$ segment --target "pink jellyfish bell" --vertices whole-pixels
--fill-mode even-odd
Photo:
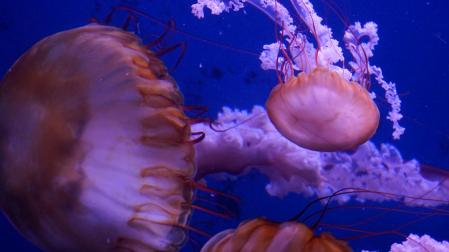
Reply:
[[[278,84],[271,92],[266,104],[267,112],[274,125],[283,136],[302,147],[319,151],[333,151],[353,149],[370,139],[377,129],[379,122],[379,111],[366,89],[357,83],[348,81],[335,72],[323,67],[318,67],[309,73],[302,72],[296,77],[292,77],[285,83]]]

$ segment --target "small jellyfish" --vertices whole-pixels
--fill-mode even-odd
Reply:
[[[352,251],[345,241],[338,240],[328,233],[323,233],[318,236],[314,235],[313,231],[304,224],[297,222],[289,222],[279,223],[273,222],[263,219],[254,219],[240,224],[235,230],[231,229],[220,232],[210,239],[203,247],[201,252],[220,252],[243,251],[285,252],[350,252]]]
[[[405,129],[397,122],[403,117],[400,113],[400,101],[394,83],[384,81],[381,68],[369,64],[369,60],[373,55],[373,51],[378,42],[377,25],[373,22],[367,22],[363,26],[358,22],[348,26],[343,39],[346,48],[353,60],[346,61],[338,40],[334,39],[331,28],[321,23],[323,19],[316,13],[310,0],[291,0],[289,5],[293,14],[279,1],[262,1],[252,0],[220,1],[204,0],[192,5],[192,13],[199,18],[204,18],[204,8],[210,9],[212,13],[217,15],[223,12],[236,11],[244,8],[246,4],[252,5],[269,17],[275,25],[276,42],[264,45],[260,58],[263,70],[277,70],[279,84],[272,90],[266,103],[267,112],[276,129],[285,137],[299,146],[316,151],[342,151],[354,149],[371,138],[378,128],[380,116],[379,111],[373,100],[376,95],[369,93],[371,75],[385,91],[385,96],[392,109],[386,118],[393,122],[393,138],[398,139]]]
[[[379,122],[379,111],[366,89],[357,83],[348,81],[335,72],[323,67],[317,67],[310,73],[301,72],[297,77],[290,78],[287,82],[278,84],[271,92],[266,104],[267,112],[274,125],[283,136],[302,147],[313,150],[322,151],[336,151],[353,149],[370,139],[377,129]]]
[[[20,232],[38,246],[47,251],[177,251],[185,240],[193,192],[191,181],[195,172],[194,153],[189,121],[182,109],[183,98],[174,80],[168,75],[166,67],[135,35],[118,28],[102,25],[93,24],[58,33],[41,40],[19,58],[6,75],[0,87],[0,207]]]
[[[335,62],[344,59],[337,41],[332,39],[332,35],[329,28],[321,24],[321,18],[316,15],[309,1],[298,1],[293,5],[294,9],[315,39],[317,48],[315,49],[304,34],[296,33],[296,29],[283,28],[282,33],[287,34],[286,46],[282,45],[278,46],[278,54],[274,68],[285,78],[279,78],[279,84],[272,90],[266,103],[267,112],[271,120],[279,132],[288,139],[302,147],[318,151],[341,151],[353,149],[370,139],[377,130],[380,118],[379,111],[368,91],[370,71],[365,49],[361,46],[360,61],[352,65],[359,70],[354,71],[355,75],[350,79],[351,72],[334,64]],[[273,5],[275,14],[281,12],[278,6]],[[300,72],[295,78],[295,72]]]

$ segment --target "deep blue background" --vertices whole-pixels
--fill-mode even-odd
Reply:
[[[144,11],[164,22],[171,18],[175,20],[178,29],[196,35],[197,39],[189,35],[178,34],[166,41],[167,45],[182,41],[188,44],[187,52],[180,65],[173,73],[184,94],[187,105],[203,105],[209,108],[208,116],[214,117],[223,105],[249,109],[255,104],[263,104],[276,81],[274,72],[265,72],[260,69],[258,58],[250,53],[260,53],[262,44],[274,42],[274,25],[261,13],[249,7],[244,12],[225,14],[217,17],[209,15],[203,20],[196,20],[190,13],[191,0],[142,0],[138,1],[74,0],[57,1],[3,0],[0,5],[0,74],[4,73],[22,53],[42,38],[53,33],[86,24],[90,18],[105,16],[113,4],[123,3]],[[401,151],[405,159],[416,158],[422,162],[449,168],[449,86],[449,1],[441,0],[436,1],[338,0],[315,0],[317,11],[334,30],[336,39],[341,39],[345,21],[375,21],[379,26],[380,44],[376,49],[372,63],[382,67],[386,79],[396,82],[402,98],[404,119],[402,123],[407,129],[401,140],[393,142]],[[242,220],[259,216],[264,216],[277,220],[284,220],[298,212],[309,199],[304,199],[297,195],[290,195],[283,199],[269,198],[264,191],[265,178],[255,173],[251,173],[234,182],[218,183],[211,182],[211,186],[225,192],[238,195],[241,199],[238,204],[219,199],[220,203],[227,204],[239,216],[230,221],[195,213],[191,222],[192,226],[206,230],[212,234],[228,227],[234,227]],[[439,239],[449,240],[449,218],[439,217],[419,219],[420,215],[396,214],[389,212],[375,222],[362,228],[374,231],[385,230],[418,218],[418,222],[400,230],[405,234],[412,232],[420,234],[428,233]],[[0,220],[0,233],[1,251],[38,251],[18,234],[2,216]],[[350,224],[377,215],[379,211],[358,208],[334,211],[326,216],[325,223],[340,224]],[[399,235],[383,235],[375,238],[360,238],[350,242],[357,252],[362,248],[387,251],[391,242],[403,240]],[[147,41],[162,31],[163,27],[148,20],[140,19],[141,35]],[[390,122],[383,120],[380,128],[373,140],[377,143],[392,142]],[[193,235],[185,250],[197,250],[197,243],[201,244],[206,239]],[[168,66],[172,66],[176,57],[176,53],[163,57]],[[340,237],[358,235],[330,230]],[[219,42],[222,46],[200,40],[205,39]],[[330,7],[333,3],[339,7],[338,12]],[[236,51],[236,48],[246,50],[249,54]],[[379,102],[379,107],[385,107],[384,102]],[[114,22],[120,23],[119,16]],[[231,48],[223,48],[226,43]]]

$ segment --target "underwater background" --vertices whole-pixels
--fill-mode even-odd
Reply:
[[[17,58],[40,39],[57,32],[84,25],[94,18],[101,20],[107,15],[113,6],[124,5],[143,11],[163,23],[174,20],[178,32],[172,33],[164,42],[167,46],[182,42],[188,44],[180,65],[171,72],[184,95],[186,105],[205,106],[209,109],[204,117],[214,118],[223,106],[242,109],[251,109],[253,105],[263,105],[271,89],[277,82],[275,71],[262,71],[258,58],[263,45],[274,41],[274,25],[264,14],[249,6],[243,11],[213,16],[208,12],[205,19],[198,20],[191,13],[190,7],[194,0],[139,0],[117,1],[95,0],[34,1],[30,0],[2,0],[0,7],[0,74],[4,74]],[[377,144],[388,142],[394,144],[401,152],[405,160],[414,159],[449,171],[449,1],[367,0],[314,0],[315,10],[333,30],[335,39],[342,39],[345,23],[375,21],[379,26],[380,41],[371,62],[381,67],[386,80],[395,82],[402,99],[403,126],[407,129],[399,141],[394,141],[391,136],[391,124],[385,118],[388,105],[380,99],[376,101],[381,109],[382,117],[380,128],[372,140]],[[236,227],[241,221],[261,216],[278,221],[287,220],[302,210],[305,205],[314,199],[291,193],[284,198],[271,198],[265,191],[266,178],[256,172],[250,172],[234,180],[218,181],[210,178],[207,183],[213,189],[239,197],[238,203],[218,197],[211,199],[227,206],[236,215],[229,220],[196,212],[192,216],[191,225],[212,235],[224,229]],[[368,223],[362,229],[374,232],[393,230],[400,227],[398,231],[406,236],[410,233],[430,235],[438,240],[449,240],[449,217],[436,214],[427,218],[398,212],[388,212],[373,222]],[[378,251],[388,251],[391,243],[404,241],[404,237],[389,233],[372,236],[339,230],[319,230],[332,232],[337,238],[352,237],[350,244],[356,252],[364,249]],[[367,208],[362,206],[354,209],[340,209],[327,213],[322,222],[336,224],[350,224],[380,214],[373,206],[393,208],[400,207],[406,210],[422,210],[404,207],[397,203],[372,204],[366,201]],[[5,217],[0,216],[0,233],[1,251],[40,251],[16,232]],[[144,41],[150,41],[163,32],[164,26],[149,19],[139,18],[140,35]],[[182,251],[198,251],[207,238],[193,233]],[[168,67],[174,66],[179,55],[179,49],[162,57]],[[118,14],[111,23],[120,27],[126,16]]]

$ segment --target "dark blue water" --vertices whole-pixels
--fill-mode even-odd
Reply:
[[[58,1],[5,0],[0,3],[0,73],[4,73],[25,50],[44,37],[54,33],[86,24],[90,18],[103,18],[114,4],[125,4],[146,12],[163,22],[173,19],[178,29],[201,38],[218,42],[221,46],[178,33],[169,38],[166,43],[186,42],[188,46],[182,62],[173,74],[185,96],[186,105],[205,105],[210,109],[206,116],[214,117],[223,105],[249,110],[255,104],[263,104],[276,81],[275,73],[260,70],[258,58],[251,53],[259,53],[263,44],[274,42],[274,27],[270,20],[253,8],[247,7],[246,12],[230,13],[216,17],[209,15],[203,20],[198,20],[190,14],[190,0],[139,0],[117,1],[72,0]],[[373,139],[374,143],[391,142],[399,148],[405,160],[415,158],[422,162],[449,169],[449,14],[449,2],[444,0],[426,1],[347,0],[341,1],[321,0],[316,2],[316,10],[334,30],[334,37],[340,40],[346,21],[375,21],[379,26],[380,43],[371,62],[382,67],[386,79],[396,82],[403,104],[405,135],[398,141],[391,140],[391,124],[383,118],[378,132]],[[236,195],[241,199],[238,204],[221,199],[220,203],[227,204],[238,216],[230,221],[194,212],[191,225],[213,234],[223,229],[237,226],[243,220],[263,216],[275,220],[285,220],[301,210],[310,199],[291,194],[282,199],[269,197],[263,189],[267,179],[254,172],[239,178],[237,181],[219,182],[210,181],[210,186],[227,193]],[[427,233],[438,239],[449,239],[449,218],[442,216],[432,216],[397,230],[407,236],[410,232],[420,234]],[[39,251],[17,233],[5,218],[0,217],[0,233],[1,251]],[[378,236],[353,239],[350,243],[357,252],[363,249],[388,251],[390,243],[402,241],[402,237],[391,233]],[[325,216],[324,223],[349,224],[380,213],[374,210],[358,208],[334,211]],[[377,221],[362,228],[373,232],[390,230],[419,217],[395,213],[388,213]],[[163,27],[148,20],[141,19],[141,35],[147,42],[162,32]],[[196,251],[206,239],[193,233],[192,240],[186,246],[185,251]],[[177,52],[163,57],[168,66],[173,66],[177,58]],[[360,236],[360,233],[349,233],[327,229],[338,237]],[[328,2],[338,5],[338,10],[329,7]],[[398,205],[385,204],[380,206],[393,207]],[[119,25],[120,19],[113,22]],[[381,108],[386,106],[380,102]]]

